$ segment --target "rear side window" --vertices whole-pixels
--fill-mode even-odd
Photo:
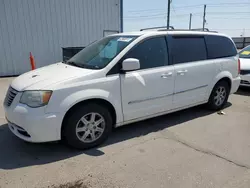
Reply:
[[[210,59],[219,58],[235,56],[237,53],[237,51],[233,42],[228,38],[224,36],[208,35],[206,37],[205,35],[206,45],[207,43],[208,57]]]
[[[207,55],[205,41],[203,37],[185,36],[173,36],[173,37],[171,40],[171,44],[170,44],[172,52],[172,59],[174,64],[176,64],[188,62],[198,61],[207,59]]]
[[[165,37],[157,37],[155,38],[151,38],[144,41],[133,48],[132,48],[131,52],[130,50],[126,56],[125,54],[125,58],[135,58],[140,60],[140,63],[141,69],[145,69],[158,67],[163,66],[168,64],[168,54],[166,42]]]

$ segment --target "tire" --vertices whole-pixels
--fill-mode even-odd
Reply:
[[[93,103],[89,103],[82,106],[76,107],[66,118],[63,125],[63,138],[66,143],[71,146],[75,148],[82,149],[88,149],[99,145],[105,141],[108,137],[112,130],[113,124],[111,115],[109,111],[104,107],[100,105]],[[95,116],[95,123],[90,119]],[[99,120],[100,123],[98,125],[96,124]],[[99,131],[103,128],[103,132]],[[96,137],[96,140],[92,139]]]
[[[209,98],[209,100],[207,104],[208,108],[212,110],[220,110],[224,107],[228,100],[230,89],[229,85],[226,81],[222,80],[223,81],[220,81],[215,85]],[[221,93],[224,93],[219,91],[225,91],[225,93],[223,94]],[[221,100],[221,102],[218,102],[218,100]],[[218,99],[219,98],[221,99]]]

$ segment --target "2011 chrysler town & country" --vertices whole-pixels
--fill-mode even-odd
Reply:
[[[207,103],[209,107],[215,110],[222,109],[228,99],[229,94],[236,92],[240,83],[239,73],[240,69],[240,64],[235,46],[230,38],[221,34],[208,32],[188,31],[149,31],[145,32],[124,33],[108,36],[88,46],[66,62],[56,63],[21,75],[11,83],[4,102],[4,109],[10,130],[18,137],[29,142],[43,142],[54,141],[63,139],[71,146],[83,149],[93,147],[103,142],[111,132],[112,128],[191,107],[201,104]]]

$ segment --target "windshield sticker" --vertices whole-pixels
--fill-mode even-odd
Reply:
[[[126,42],[130,42],[133,38],[120,37],[117,41]]]
[[[240,54],[245,55],[250,55],[250,51],[244,51]]]

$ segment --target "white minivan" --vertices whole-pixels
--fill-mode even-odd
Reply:
[[[7,93],[4,105],[6,116],[10,130],[18,137],[29,142],[45,142],[62,140],[74,147],[84,149],[96,146],[104,141],[111,132],[112,128],[191,107],[207,103],[208,107],[215,110],[222,109],[228,99],[229,94],[236,92],[240,83],[240,66],[236,49],[232,40],[224,35],[211,32],[164,30],[116,34],[106,37],[88,46],[66,62],[57,63],[26,73],[16,78],[11,84]]]

